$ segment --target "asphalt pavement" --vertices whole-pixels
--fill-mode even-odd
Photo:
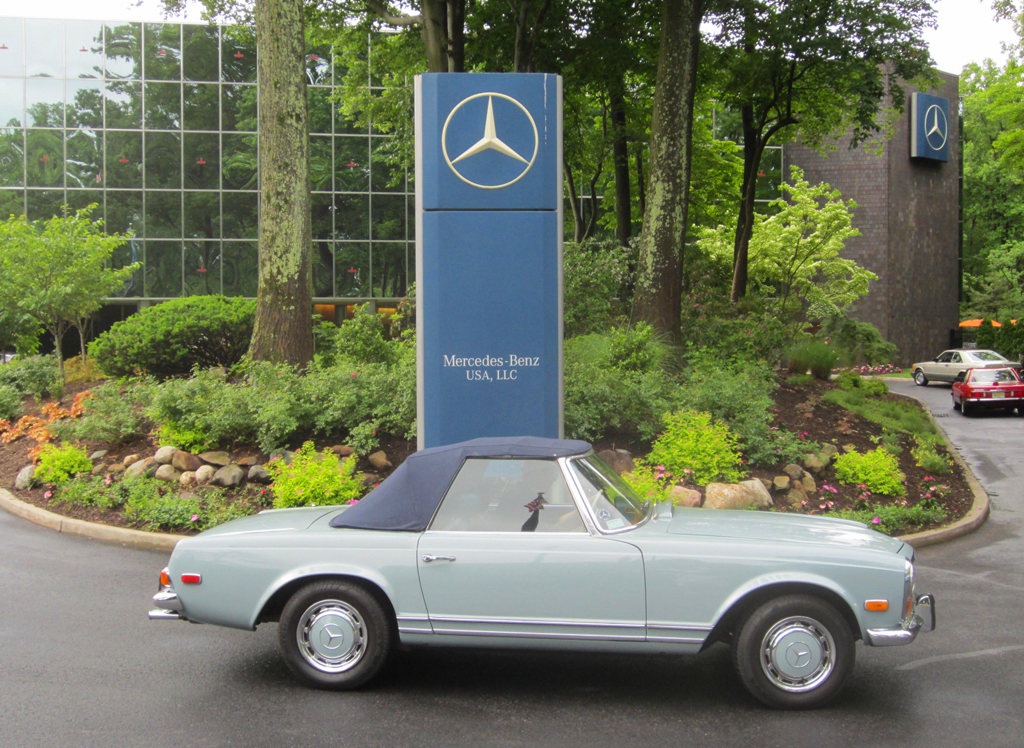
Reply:
[[[857,647],[858,662],[846,690],[831,707],[807,713],[774,712],[748,697],[731,669],[729,650],[722,645],[690,658],[430,650],[403,652],[380,681],[356,693],[319,692],[297,685],[278,656],[275,624],[250,632],[145,619],[166,553],[128,549],[50,531],[0,511],[0,744],[5,748],[164,746],[459,746],[759,746],[899,746],[1019,748],[1024,742],[1024,542],[1021,535],[1024,512],[1024,417],[994,413],[964,418],[950,408],[948,386],[916,387],[910,382],[890,382],[892,389],[923,398],[992,497],[991,519],[973,535],[918,551],[919,589],[937,595],[939,627],[910,646],[885,649]]]

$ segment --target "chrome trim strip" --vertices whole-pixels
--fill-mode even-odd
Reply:
[[[706,637],[697,638],[681,637],[672,637],[648,636],[646,640],[650,642],[675,643],[687,643],[700,644],[705,641]]]
[[[513,619],[493,618],[476,618],[452,616],[434,616],[430,618],[431,622],[505,625],[536,625],[574,627],[607,628],[625,628],[646,629],[645,623],[617,622],[569,621],[528,618]]]
[[[435,634],[444,635],[454,634],[472,636],[510,638],[573,639],[600,640],[615,641],[645,641],[644,635],[627,636],[592,634],[572,634],[550,633],[490,631],[468,629],[444,629],[435,629]]]
[[[650,629],[654,628],[658,629],[669,630],[702,631],[710,632],[714,626],[683,624],[673,624],[652,622],[648,622],[647,627]]]
[[[426,615],[396,615],[396,620],[400,622],[429,622],[430,618]]]
[[[160,609],[155,609],[148,612],[148,618],[151,620],[182,620],[187,621],[187,619],[178,612]]]

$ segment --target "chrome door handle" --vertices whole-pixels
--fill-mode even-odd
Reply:
[[[423,562],[428,563],[435,561],[448,561],[453,562],[457,559],[453,556],[437,556],[427,554],[429,555],[423,555],[422,558]]]

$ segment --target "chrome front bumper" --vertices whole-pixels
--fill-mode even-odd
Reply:
[[[880,647],[905,645],[914,641],[923,628],[925,620],[915,610],[919,604],[930,608],[931,627],[928,631],[935,630],[936,623],[935,598],[930,594],[917,596],[914,612],[897,627],[881,629],[868,629],[864,641],[866,645]]]
[[[182,614],[183,608],[181,602],[173,589],[163,587],[152,598],[153,602],[156,607],[148,613],[149,620],[189,620]]]

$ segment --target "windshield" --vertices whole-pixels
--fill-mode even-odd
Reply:
[[[571,468],[583,490],[586,499],[601,529],[613,531],[637,525],[646,518],[649,505],[639,499],[634,490],[611,468],[596,456],[590,456],[569,461]]]
[[[995,352],[986,350],[977,350],[979,351],[974,351],[969,354],[972,357],[978,360],[985,361],[1006,361],[1007,359]]]

